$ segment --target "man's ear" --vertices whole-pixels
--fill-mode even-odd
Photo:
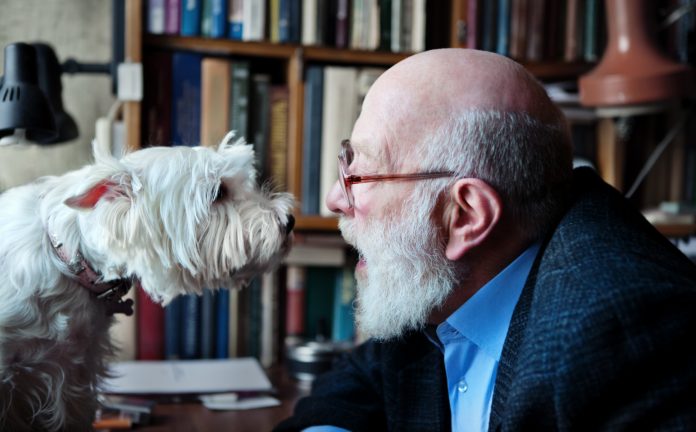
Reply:
[[[446,248],[446,254],[447,258],[454,261],[458,260],[469,251],[483,242],[489,235],[500,219],[502,214],[502,201],[496,191],[484,181],[474,178],[465,178],[457,181],[451,189],[451,201],[447,207],[448,238]]]

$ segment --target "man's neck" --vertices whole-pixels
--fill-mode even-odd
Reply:
[[[461,261],[461,267],[464,271],[464,275],[458,287],[453,289],[441,308],[434,310],[429,317],[429,324],[437,325],[443,322],[456,310],[525,251],[533,242],[516,233],[507,232],[501,232],[492,233],[491,237],[468,254]]]

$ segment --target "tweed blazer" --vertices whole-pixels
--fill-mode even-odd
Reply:
[[[696,430],[696,304],[696,267],[636,212],[624,198],[589,169],[575,170],[572,203],[538,254],[512,318],[498,368],[490,420],[490,430],[612,430]],[[292,417],[279,425],[278,430],[299,430],[311,425],[329,424],[356,431],[446,431],[452,428],[443,356],[421,332],[413,332],[398,340],[380,343],[370,340],[339,361],[332,370],[318,379],[311,395],[299,401]]]

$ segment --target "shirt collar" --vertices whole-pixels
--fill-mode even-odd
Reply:
[[[494,359],[499,360],[512,315],[539,249],[540,245],[537,241],[529,247],[511,263],[486,284],[452,314],[448,318],[446,322],[469,340],[477,345]]]

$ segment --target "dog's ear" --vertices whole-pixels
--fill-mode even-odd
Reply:
[[[71,197],[65,200],[64,204],[72,208],[84,210],[94,208],[101,199],[112,199],[118,196],[123,196],[124,194],[123,187],[114,181],[109,179],[105,179],[95,184],[82,193]]]

